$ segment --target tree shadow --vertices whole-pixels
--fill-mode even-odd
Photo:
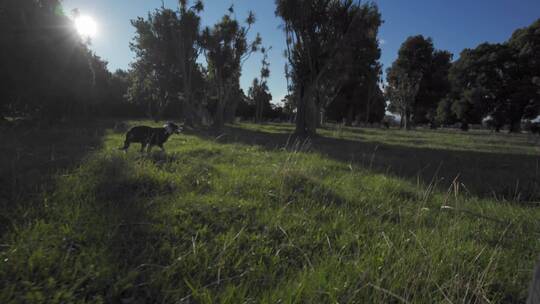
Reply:
[[[43,128],[33,125],[3,125],[0,129],[0,167],[0,194],[0,208],[4,210],[0,216],[0,236],[4,233],[10,222],[21,217],[18,213],[22,210],[27,210],[30,206],[34,209],[43,204],[35,204],[36,200],[40,198],[42,193],[52,190],[55,186],[55,177],[58,173],[66,172],[71,168],[79,164],[89,152],[96,150],[101,147],[105,130],[111,125],[107,122],[100,121],[91,123],[79,124],[65,124],[47,128]]]
[[[528,155],[522,155],[492,152],[464,151],[447,150],[432,148],[419,148],[407,146],[387,144],[369,141],[342,139],[320,136],[311,139],[310,150],[324,155],[339,161],[350,163],[378,173],[389,174],[415,182],[419,182],[423,184],[435,184],[440,190],[445,191],[456,182],[461,192],[484,198],[504,199],[522,202],[528,202],[540,198],[539,171],[539,157]],[[279,149],[294,142],[294,138],[288,133],[270,133],[246,129],[238,127],[228,127],[223,135],[218,138],[219,142],[232,143],[239,143],[262,146],[268,149]],[[198,135],[207,136],[206,132]]]
[[[142,288],[137,288],[132,284],[142,284],[150,279],[154,267],[162,268],[152,260],[161,237],[158,231],[154,226],[159,226],[158,221],[153,215],[153,211],[156,207],[155,199],[161,196],[166,196],[171,194],[176,190],[174,185],[160,181],[150,174],[143,174],[137,173],[133,162],[121,156],[117,155],[102,159],[92,167],[96,171],[94,177],[98,182],[88,191],[95,194],[95,199],[93,203],[85,207],[90,208],[88,215],[84,219],[92,219],[92,224],[100,224],[100,229],[95,229],[97,246],[102,247],[114,270],[130,278],[123,284],[117,284],[111,287],[109,293],[112,300],[119,303],[133,299],[145,299],[145,303],[158,295],[154,291]],[[129,270],[137,269],[138,271],[128,274]]]

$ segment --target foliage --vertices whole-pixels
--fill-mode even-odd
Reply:
[[[0,36],[0,48],[2,52],[0,56],[0,88],[0,116],[31,116],[52,122],[56,122],[73,117],[90,117],[95,114],[96,104],[104,102],[103,98],[107,95],[109,75],[105,62],[90,52],[75,30],[73,23],[64,13],[59,1],[55,0],[4,0],[0,5],[0,25],[2,29]]]
[[[267,51],[265,48],[262,48],[263,57],[262,61],[262,65],[259,78],[254,78],[252,85],[249,90],[248,95],[251,100],[255,106],[255,112],[254,114],[255,122],[261,122],[265,116],[267,118],[271,111],[271,106],[270,101],[272,100],[272,96],[269,92],[267,81],[270,76],[270,72]]]
[[[163,7],[149,14],[146,19],[140,17],[131,21],[136,30],[136,35],[131,44],[131,49],[136,53],[136,60],[132,65],[134,75],[129,91],[129,97],[132,102],[145,103],[148,109],[148,115],[157,119],[162,117],[171,103],[180,105],[180,112],[184,119],[191,125],[201,122],[201,109],[203,105],[195,102],[194,96],[197,90],[202,90],[205,86],[201,83],[202,77],[202,72],[196,61],[200,53],[199,41],[200,37],[199,29],[200,25],[199,13],[203,8],[202,2],[198,1],[190,8],[188,1],[180,1],[178,10],[174,11]]]
[[[536,50],[540,49],[540,19],[527,28],[517,30],[508,41],[502,44],[494,44],[484,43],[473,49],[467,49],[462,52],[460,58],[453,65],[450,74],[453,90],[456,97],[456,115],[461,117],[463,123],[476,123],[489,116],[496,130],[508,123],[511,133],[520,131],[521,120],[525,118],[535,118],[540,112],[540,93],[535,82],[538,69],[538,54]],[[465,110],[470,111],[470,114],[459,113]],[[471,101],[471,96],[476,96],[475,101]],[[460,106],[468,103],[466,107]]]
[[[438,103],[437,107],[435,120],[437,124],[445,125],[449,125],[454,124],[457,120],[457,119],[452,108],[454,102],[449,96],[444,98]]]
[[[402,120],[402,126],[408,129],[412,123],[421,123],[429,121],[429,118],[434,118],[437,105],[449,90],[448,73],[452,56],[449,52],[443,51],[435,50],[431,38],[426,38],[421,35],[408,37],[400,48],[397,59],[387,71],[387,82],[386,93],[387,97],[390,101],[390,110],[400,115]]]
[[[339,93],[345,82],[349,80],[354,69],[359,70],[364,77],[369,73],[369,67],[373,67],[380,55],[376,40],[378,29],[381,23],[380,15],[376,6],[372,4],[359,5],[351,0],[340,1],[320,0],[314,1],[276,0],[276,15],[282,18],[288,47],[287,51],[293,90],[297,108],[296,117],[296,133],[301,136],[314,135],[317,126],[321,121],[321,110],[330,104]],[[350,63],[356,59],[363,59],[363,62]]]
[[[225,109],[233,102],[238,102],[237,98],[231,101],[231,93],[239,90],[239,81],[241,74],[242,63],[253,53],[259,50],[262,40],[259,35],[252,41],[248,42],[247,36],[251,27],[255,21],[254,13],[250,13],[245,22],[247,27],[241,25],[233,15],[234,11],[232,5],[228,13],[223,16],[221,20],[211,28],[207,27],[203,30],[201,41],[207,61],[209,81],[213,84],[216,97],[216,104],[213,117],[214,119],[214,128],[220,131],[223,127],[225,122],[224,117]]]

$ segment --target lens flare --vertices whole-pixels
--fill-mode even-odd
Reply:
[[[96,36],[97,32],[97,24],[94,19],[88,16],[80,16],[75,19],[74,24],[75,22],[75,27],[80,36],[84,38],[91,38]]]

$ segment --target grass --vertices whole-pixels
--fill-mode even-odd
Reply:
[[[486,149],[487,135],[475,142],[470,135],[449,133],[439,134],[426,131],[403,132],[366,129],[327,128],[312,143],[287,140],[291,125],[242,125],[227,129],[226,135],[217,138],[206,132],[194,132],[172,137],[166,145],[167,154],[140,155],[135,147],[126,155],[118,151],[124,135],[111,129],[103,131],[76,130],[59,138],[59,148],[72,158],[68,162],[36,173],[39,193],[32,194],[25,190],[24,178],[9,195],[8,224],[3,231],[0,243],[0,303],[11,303],[381,303],[522,303],[526,298],[528,281],[540,247],[540,208],[526,200],[514,201],[467,193],[456,178],[453,182],[431,177],[431,182],[380,166],[384,160],[394,160],[396,150],[406,156],[416,150],[434,155],[427,162],[444,153],[484,153],[514,162],[508,155],[533,159],[534,146],[521,137],[510,139],[522,145],[517,148],[495,139],[506,135],[494,135],[490,148]],[[16,159],[3,165],[13,164],[25,170],[7,170],[17,182],[36,162]],[[92,134],[94,149],[81,149],[82,134]],[[13,140],[2,143],[7,156],[16,153]],[[39,145],[34,153],[49,155],[49,149]],[[443,150],[447,142],[456,144]]]
[[[462,190],[474,196],[500,201],[509,200],[522,202],[526,204],[540,199],[540,171],[538,138],[525,134],[498,134],[483,130],[476,130],[465,133],[460,131],[438,130],[416,130],[412,131],[365,128],[360,129],[331,125],[319,132],[323,136],[313,139],[313,150],[333,159],[343,162],[351,162],[371,171],[403,178],[425,186],[435,183],[444,191],[456,180],[460,183]],[[246,124],[239,128],[235,129],[228,141],[262,145],[268,148],[275,148],[286,143],[293,129],[293,125],[275,125],[271,124],[260,126]]]

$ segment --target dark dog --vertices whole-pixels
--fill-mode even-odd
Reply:
[[[127,151],[131,143],[141,143],[141,148],[140,152],[143,152],[146,147],[149,153],[152,147],[156,146],[160,147],[162,151],[165,151],[163,145],[173,133],[179,134],[183,128],[171,122],[167,122],[162,128],[154,128],[146,126],[137,126],[130,129],[126,134],[124,145],[120,150]]]

